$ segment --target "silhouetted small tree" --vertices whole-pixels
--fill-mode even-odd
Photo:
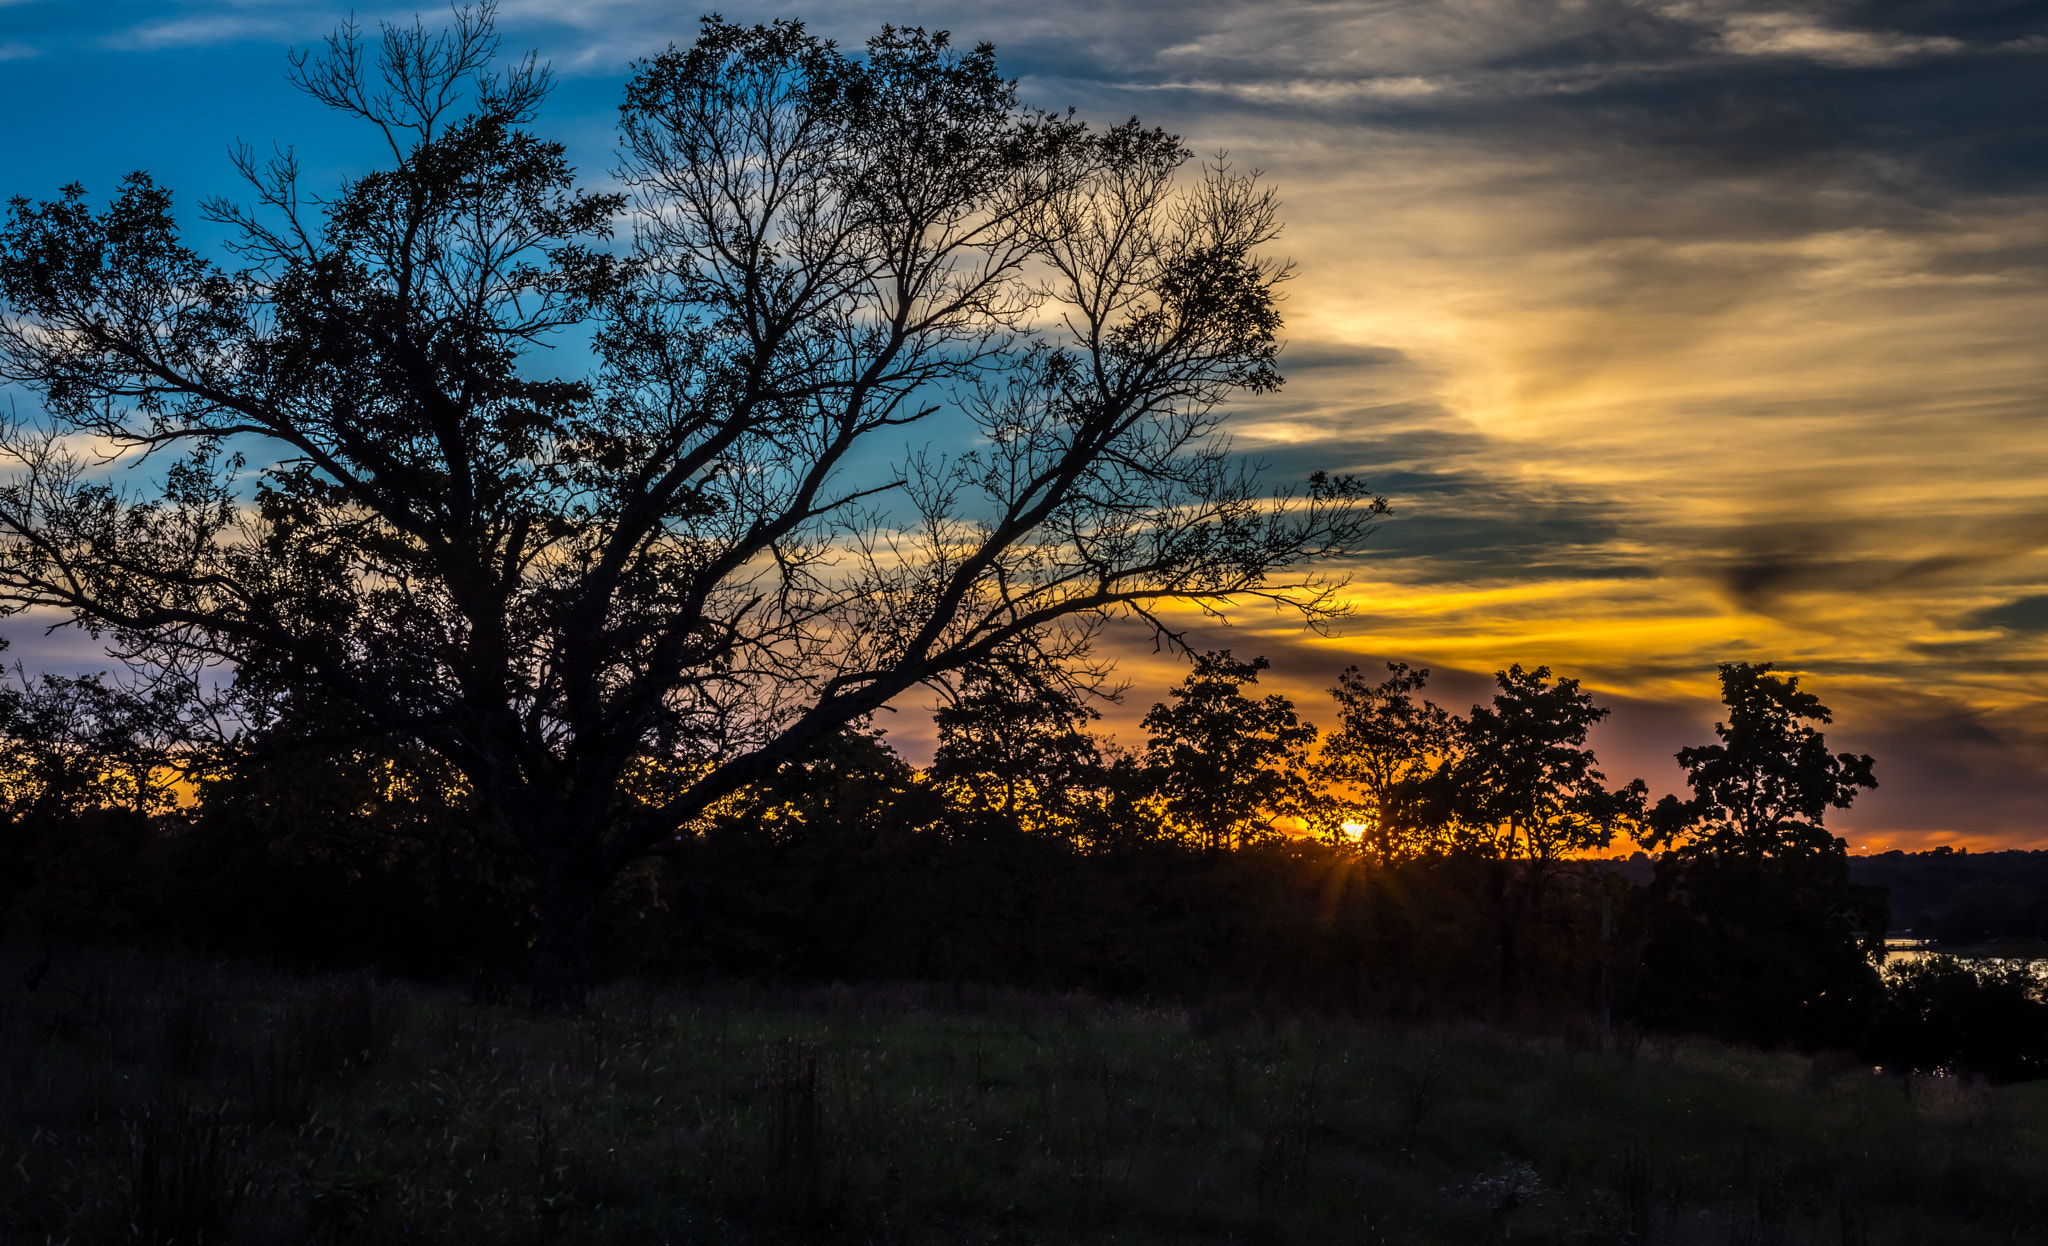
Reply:
[[[1317,729],[1300,719],[1291,700],[1275,693],[1255,700],[1241,691],[1271,665],[1263,656],[1241,663],[1226,650],[1198,655],[1191,675],[1168,692],[1172,702],[1155,704],[1142,721],[1151,737],[1145,755],[1146,773],[1169,820],[1189,838],[1211,852],[1238,846],[1272,835],[1274,821],[1301,813],[1309,792],[1303,765]]]
[[[16,908],[44,924],[96,934],[135,934],[161,920],[158,908],[171,878],[163,847],[164,820],[178,807],[177,785],[191,760],[181,748],[180,700],[168,687],[127,688],[100,674],[31,676],[17,665],[12,682],[0,684],[0,862],[0,917]]]
[[[1824,828],[1825,810],[1849,807],[1859,790],[1877,786],[1869,755],[1829,754],[1823,733],[1811,724],[1831,722],[1829,710],[1795,678],[1775,674],[1770,663],[1733,662],[1718,668],[1728,719],[1714,726],[1721,743],[1687,748],[1676,754],[1694,794],[1689,801],[1667,796],[1651,814],[1645,844],[1664,851],[1651,891],[1657,924],[1645,954],[1643,1001],[1652,1018],[1664,1024],[1714,1030],[1763,1042],[1848,1043],[1860,1035],[1881,995],[1874,959],[1881,957],[1889,913],[1883,890],[1851,884],[1845,843]]]
[[[145,816],[162,812],[176,805],[175,784],[183,775],[185,759],[177,746],[177,705],[161,692],[125,688],[109,681],[105,673],[73,676],[43,674],[33,677],[17,665],[12,684],[0,684],[0,793],[16,816],[63,816],[111,806]]]
[[[706,820],[704,834],[712,838],[740,836],[792,851],[827,842],[864,844],[883,834],[901,834],[926,827],[939,812],[927,789],[919,791],[913,768],[889,745],[883,732],[864,719],[819,738],[779,765],[774,772],[718,804]]]
[[[1582,852],[1608,846],[1617,827],[1632,825],[1640,813],[1647,789],[1640,779],[1611,791],[1586,741],[1590,727],[1609,716],[1573,678],[1552,679],[1547,665],[1526,670],[1518,664],[1495,674],[1499,690],[1490,706],[1474,706],[1462,729],[1455,774],[1471,850],[1501,859],[1525,859],[1539,866]]]
[[[1078,834],[1084,805],[1098,804],[1104,780],[1101,746],[1086,728],[1101,715],[1073,689],[1043,678],[1027,667],[1020,670],[981,668],[969,673],[952,699],[934,713],[938,742],[928,775],[953,805],[949,821],[962,828]]]
[[[1828,752],[1824,735],[1809,723],[1831,723],[1830,711],[1812,693],[1799,690],[1799,678],[1773,674],[1773,663],[1733,662],[1718,668],[1728,719],[1714,726],[1721,743],[1684,748],[1676,755],[1694,795],[1688,801],[1667,795],[1652,812],[1650,844],[1687,858],[1741,856],[1756,859],[1843,855],[1846,846],[1822,826],[1827,808],[1848,809],[1859,790],[1877,787],[1871,756]]]
[[[1387,864],[1428,855],[1442,848],[1442,833],[1452,811],[1431,778],[1455,757],[1464,723],[1436,705],[1416,696],[1429,679],[1429,671],[1389,662],[1390,677],[1374,685],[1356,666],[1346,668],[1332,692],[1340,716],[1338,728],[1324,736],[1312,769],[1313,778],[1323,786],[1314,807],[1313,825],[1332,843],[1351,843],[1372,862]]]
[[[1527,926],[1540,926],[1544,899],[1555,861],[1610,844],[1616,828],[1632,826],[1641,813],[1647,789],[1640,779],[1610,791],[1587,743],[1589,728],[1609,715],[1572,678],[1553,678],[1547,665],[1528,670],[1517,664],[1495,674],[1499,689],[1490,706],[1474,706],[1461,731],[1460,752],[1450,770],[1455,779],[1462,845],[1466,852],[1514,864],[1496,873],[1502,991],[1511,1007],[1520,991]]]

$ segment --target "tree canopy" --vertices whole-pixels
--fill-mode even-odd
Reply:
[[[1729,719],[1714,726],[1721,743],[1689,747],[1676,754],[1694,794],[1688,802],[1667,795],[1652,814],[1649,844],[1695,854],[1736,854],[1754,857],[1843,854],[1846,848],[1823,828],[1827,808],[1848,809],[1859,789],[1877,787],[1871,756],[1828,752],[1824,735],[1810,723],[1831,723],[1830,711],[1812,693],[1799,690],[1799,677],[1774,674],[1772,663],[1731,662],[1720,665],[1720,680]]]
[[[1339,727],[1324,736],[1314,767],[1314,778],[1335,788],[1321,804],[1318,820],[1326,837],[1348,839],[1375,860],[1386,863],[1412,858],[1436,848],[1436,831],[1454,803],[1443,796],[1447,783],[1432,782],[1457,751],[1462,721],[1416,694],[1427,684],[1430,671],[1390,661],[1388,678],[1374,685],[1356,665],[1345,669],[1331,692],[1340,715]]]
[[[1315,559],[1355,549],[1384,505],[1355,480],[1317,475],[1297,494],[1270,491],[1216,434],[1222,402],[1279,385],[1278,200],[1254,175],[1202,165],[1172,135],[1131,122],[1104,130],[1023,105],[986,45],[961,53],[940,33],[886,27],[855,57],[790,22],[748,27],[708,18],[697,41],[635,65],[620,112],[619,193],[580,190],[563,148],[528,131],[551,81],[532,56],[503,66],[487,8],[459,10],[450,30],[386,26],[374,40],[350,25],[291,64],[304,91],[380,133],[391,161],[323,196],[304,186],[296,156],[236,156],[254,202],[203,204],[239,267],[209,261],[179,230],[170,192],[137,172],[101,210],[74,184],[49,203],[13,202],[0,233],[0,374],[42,396],[43,414],[0,437],[15,470],[0,487],[0,601],[60,611],[152,670],[185,672],[248,737],[367,734],[416,738],[461,772],[477,812],[521,848],[540,914],[544,998],[579,1001],[596,898],[619,870],[818,741],[912,689],[998,659],[1080,671],[1100,621],[1124,613],[1167,631],[1158,607],[1267,599],[1319,620],[1337,607]],[[568,333],[593,344],[588,374],[549,375],[538,351]],[[162,463],[151,483],[114,484],[85,447]],[[946,455],[919,426],[959,428],[974,448]],[[621,784],[655,757],[665,783]]]
[[[1640,813],[1647,786],[1639,779],[1610,792],[1593,752],[1585,746],[1589,729],[1612,711],[1596,705],[1574,678],[1553,679],[1547,665],[1528,670],[1517,664],[1495,675],[1499,690],[1490,706],[1474,706],[1462,729],[1462,748],[1457,762],[1458,788],[1473,832],[1489,855],[1547,861],[1610,844],[1616,827],[1630,825]]]
[[[1777,675],[1769,663],[1731,662],[1718,668],[1728,719],[1714,727],[1720,743],[1684,748],[1676,756],[1695,795],[1687,802],[1668,795],[1651,813],[1644,841],[1663,850],[1653,886],[1658,915],[1644,954],[1648,970],[1645,1009],[1660,1023],[1714,1029],[1770,1041],[1842,1044],[1866,1028],[1884,991],[1874,964],[1882,960],[1890,914],[1885,889],[1852,883],[1845,844],[1822,826],[1826,808],[1847,808],[1859,789],[1876,786],[1870,756],[1829,753],[1822,732],[1807,724],[1830,722],[1829,710],[1794,677]]]
[[[1170,702],[1155,704],[1142,721],[1150,737],[1145,758],[1150,783],[1171,819],[1212,852],[1273,835],[1273,820],[1302,812],[1308,793],[1302,762],[1318,730],[1300,719],[1291,700],[1276,693],[1254,699],[1241,691],[1271,665],[1264,657],[1239,662],[1227,650],[1199,655],[1189,677],[1169,691]]]
[[[1047,830],[1073,823],[1087,795],[1100,787],[1105,774],[1101,745],[1086,729],[1101,715],[1073,690],[1022,672],[968,671],[956,697],[933,715],[938,737],[930,777],[979,821],[1014,831]]]

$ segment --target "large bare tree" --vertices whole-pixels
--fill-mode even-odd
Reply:
[[[1159,606],[1268,600],[1320,619],[1334,606],[1314,559],[1354,549],[1382,505],[1353,480],[1317,476],[1300,492],[1266,490],[1216,435],[1220,402],[1277,386],[1276,199],[1252,176],[1191,164],[1178,139],[1134,122],[1105,130],[1021,106],[986,45],[964,54],[922,30],[885,29],[854,57],[789,22],[746,28],[708,18],[695,45],[636,64],[623,105],[616,192],[580,192],[561,149],[526,130],[550,83],[533,58],[503,65],[487,8],[461,11],[450,30],[345,28],[292,66],[304,91],[382,132],[392,161],[320,198],[303,189],[294,157],[238,154],[254,202],[203,204],[237,259],[222,266],[182,242],[167,192],[137,173],[101,211],[74,185],[51,203],[13,202],[0,243],[0,370],[41,397],[43,414],[6,430],[15,469],[0,492],[0,600],[61,611],[154,670],[226,672],[245,729],[285,720],[414,739],[447,757],[526,863],[538,913],[538,1004],[579,1004],[600,897],[616,874],[809,743],[915,688],[1005,661],[1085,673],[1096,629],[1119,614],[1165,629]],[[541,347],[594,362],[549,377]],[[108,455],[156,464],[118,476]]]

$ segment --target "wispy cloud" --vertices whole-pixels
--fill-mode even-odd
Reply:
[[[110,49],[136,51],[217,46],[249,41],[288,42],[323,33],[339,20],[320,13],[295,12],[289,5],[276,8],[237,8],[228,11],[200,12],[184,17],[140,23],[105,36],[102,44]]]
[[[1735,15],[1726,21],[1720,45],[1738,55],[1804,56],[1822,64],[1860,67],[1888,65],[1919,56],[1955,54],[1966,48],[1960,40],[1943,37],[1909,37],[1881,31],[1830,28],[1802,14],[1777,12]]]
[[[1889,65],[1921,56],[1957,54],[1967,49],[1965,41],[1945,35],[1913,35],[1885,29],[1838,24],[1839,18],[1829,10],[1848,6],[1754,7],[1681,0],[1656,5],[1662,14],[1715,31],[1718,47],[1737,56],[1796,57],[1831,66],[1866,67]]]

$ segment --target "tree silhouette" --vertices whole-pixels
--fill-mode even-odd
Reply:
[[[143,815],[159,814],[176,806],[175,782],[180,775],[176,742],[180,735],[176,702],[164,690],[132,689],[110,682],[105,673],[78,676],[30,675],[17,665],[13,684],[0,685],[0,798],[12,819],[63,818],[106,807]]]
[[[955,698],[934,713],[938,742],[929,773],[969,824],[998,826],[1010,831],[1074,831],[1077,802],[1101,787],[1103,762],[1099,744],[1085,728],[1101,716],[1074,691],[1036,677],[1028,670],[981,669],[967,673]]]
[[[526,131],[551,83],[532,56],[493,73],[497,45],[489,8],[460,10],[449,32],[387,27],[374,43],[350,25],[292,65],[302,89],[381,134],[392,162],[321,198],[302,187],[297,157],[237,155],[256,204],[206,203],[243,267],[217,267],[180,239],[168,193],[139,172],[97,213],[76,185],[44,205],[15,201],[0,236],[0,374],[41,395],[47,419],[5,430],[16,471],[0,490],[0,602],[51,609],[112,635],[122,655],[155,669],[227,668],[233,712],[253,731],[283,717],[421,743],[449,759],[524,859],[538,910],[535,1003],[580,1006],[601,896],[624,866],[677,840],[713,805],[894,698],[1025,643],[1051,669],[1081,660],[1104,616],[1154,617],[1155,603],[1269,599],[1319,619],[1336,608],[1313,559],[1355,548],[1383,506],[1354,480],[1315,476],[1302,494],[1274,499],[1214,436],[1220,402],[1277,386],[1276,199],[1252,177],[1214,166],[1183,177],[1189,154],[1172,136],[1131,123],[1105,131],[1021,106],[987,46],[956,53],[943,34],[885,27],[857,60],[791,22],[747,28],[708,18],[695,45],[637,64],[621,111],[621,195],[579,192],[562,148]],[[77,446],[167,459],[158,487],[115,488]],[[595,347],[591,375],[548,376],[539,349],[573,331]],[[890,449],[939,418],[978,439],[959,457]],[[654,759],[665,783],[625,785]]]
[[[1462,748],[1453,768],[1467,850],[1520,865],[1495,874],[1502,990],[1510,1008],[1520,992],[1526,927],[1540,922],[1552,864],[1563,857],[1610,844],[1616,827],[1632,826],[1641,814],[1647,788],[1640,779],[1610,792],[1592,751],[1585,746],[1589,728],[1611,712],[1595,705],[1574,679],[1558,678],[1553,684],[1548,666],[1526,670],[1517,664],[1496,674],[1497,692],[1490,707],[1474,706],[1462,729]]]
[[[1592,751],[1585,747],[1588,730],[1612,711],[1596,706],[1574,678],[1558,678],[1553,684],[1548,666],[1526,670],[1518,664],[1495,675],[1499,689],[1490,707],[1474,706],[1462,729],[1462,751],[1456,763],[1461,801],[1478,850],[1501,859],[1523,858],[1540,865],[1580,852],[1608,846],[1617,827],[1631,825],[1640,812],[1647,788],[1640,779],[1610,792]]]
[[[1648,847],[1673,849],[1689,856],[1735,854],[1756,858],[1845,853],[1845,846],[1823,829],[1825,810],[1849,808],[1859,789],[1877,787],[1870,755],[1829,754],[1823,734],[1807,723],[1831,723],[1830,713],[1813,693],[1799,691],[1799,678],[1774,675],[1772,663],[1722,663],[1720,681],[1729,719],[1714,726],[1722,743],[1684,748],[1676,756],[1695,795],[1688,802],[1667,795],[1652,812]]]
[[[720,803],[707,820],[714,834],[739,835],[760,839],[778,848],[803,849],[830,839],[863,846],[884,830],[899,831],[922,824],[931,810],[930,795],[913,784],[913,769],[887,744],[883,732],[864,721],[839,728],[810,742],[805,749],[784,760],[775,773]]]
[[[1428,680],[1429,671],[1389,662],[1389,678],[1372,685],[1356,666],[1346,668],[1332,692],[1340,714],[1340,726],[1323,738],[1312,776],[1325,787],[1315,818],[1326,838],[1354,841],[1361,852],[1381,865],[1415,858],[1435,851],[1446,810],[1431,781],[1438,769],[1453,758],[1464,722],[1432,703],[1415,699]]]
[[[177,809],[179,704],[165,687],[124,687],[101,674],[32,677],[17,664],[12,682],[0,684],[0,923],[17,907],[48,926],[96,934],[138,935],[161,918],[158,909],[169,880],[163,850],[162,822]]]
[[[1827,808],[1847,808],[1860,788],[1876,787],[1872,757],[1828,752],[1824,735],[1808,723],[1830,723],[1829,709],[1767,663],[1733,662],[1718,668],[1728,718],[1714,728],[1722,743],[1687,748],[1676,754],[1695,796],[1687,802],[1667,796],[1651,814],[1646,843],[1665,850],[1651,890],[1657,922],[1645,954],[1644,1003],[1654,1020],[1766,1042],[1849,1043],[1864,1030],[1882,993],[1872,958],[1881,955],[1889,914],[1884,890],[1850,884],[1846,846],[1822,825]]]
[[[1141,722],[1150,735],[1145,761],[1148,776],[1171,821],[1209,852],[1240,846],[1272,834],[1274,819],[1299,813],[1308,791],[1302,764],[1317,729],[1300,720],[1291,701],[1277,693],[1255,700],[1240,691],[1271,665],[1263,656],[1239,663],[1226,650],[1198,655],[1191,675],[1168,692],[1173,703],[1156,703]]]

